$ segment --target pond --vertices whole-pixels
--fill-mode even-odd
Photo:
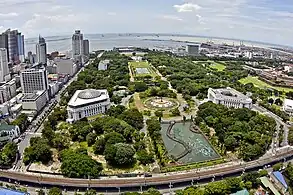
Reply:
[[[179,159],[178,162],[185,164],[199,162],[216,159],[220,157],[203,135],[199,133],[195,133],[189,130],[189,128],[191,124],[191,122],[188,122],[184,123],[175,123],[171,131],[171,135],[175,137],[176,139],[181,140],[186,143],[187,143],[191,150],[187,155]],[[162,127],[161,134],[165,145],[169,155],[176,157],[183,153],[185,149],[183,145],[174,141],[167,136],[167,130],[170,125],[171,124],[162,124],[161,127]]]

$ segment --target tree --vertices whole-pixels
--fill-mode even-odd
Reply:
[[[155,116],[159,118],[162,118],[163,116],[163,111],[161,110],[156,110],[155,112]]]
[[[120,143],[116,144],[115,145],[116,151],[115,160],[115,164],[117,164],[119,166],[125,166],[133,164],[135,160],[134,157],[135,151],[131,145]]]
[[[140,130],[141,129],[143,128],[143,117],[142,113],[139,112],[138,109],[129,109],[125,111],[119,116],[120,119],[125,121],[130,125],[136,129]]]
[[[70,139],[66,136],[65,136],[60,133],[56,133],[54,139],[53,137],[52,143],[54,148],[58,149],[58,151],[60,151],[68,148],[70,144]]]
[[[278,163],[274,165],[273,166],[273,171],[280,171],[283,166],[283,164],[282,163]]]
[[[111,106],[110,109],[107,110],[106,114],[108,115],[116,118],[126,110],[126,109],[125,107],[121,105],[116,105],[118,106]]]
[[[180,116],[180,112],[178,108],[175,108],[171,110],[172,115],[175,116]]]
[[[144,165],[149,164],[154,162],[154,160],[153,155],[149,154],[148,153],[145,149],[138,151],[137,154],[137,160],[141,162],[140,163]]]
[[[134,88],[136,92],[142,92],[147,90],[148,88],[147,84],[143,82],[136,82]]]
[[[13,163],[15,161],[18,150],[18,147],[16,143],[12,142],[8,142],[3,148],[1,152],[0,153],[0,167],[3,166],[11,166]]]
[[[39,189],[37,192],[38,195],[46,195],[43,189]]]
[[[115,132],[111,132],[113,133],[109,133],[105,135],[106,144],[113,144],[113,145],[117,143],[124,143],[125,141],[125,139],[122,134]]]
[[[98,139],[93,146],[93,149],[95,154],[99,154],[100,155],[104,153],[106,141],[106,140],[102,137]]]
[[[61,163],[62,161],[61,170],[62,174],[68,177],[75,178],[98,178],[100,173],[103,169],[102,164],[94,160],[89,156],[86,154],[82,153],[78,153],[72,150],[66,150],[62,152],[61,157]]]
[[[26,114],[23,113],[19,115],[11,124],[13,125],[17,125],[20,129],[21,133],[23,133],[27,128],[29,124],[28,117]]]
[[[60,188],[54,187],[50,189],[48,193],[48,195],[62,195],[62,190]]]
[[[93,132],[89,133],[86,137],[86,140],[88,144],[88,146],[92,146],[96,141],[96,139],[97,135],[94,133]]]
[[[275,104],[281,106],[282,106],[283,102],[280,98],[278,98],[275,100]]]
[[[35,138],[30,140],[30,146],[25,149],[24,154],[24,163],[27,164],[31,162],[42,162],[43,164],[47,164],[52,158],[52,150],[51,152],[50,147],[48,144],[47,140],[44,139],[39,137],[37,137]]]
[[[89,189],[91,190],[87,190],[84,195],[96,195],[98,193],[93,189]]]
[[[153,188],[149,188],[148,191],[141,193],[144,195],[161,195],[161,194],[158,190]]]
[[[270,98],[268,99],[268,103],[273,104],[274,103],[274,99]]]

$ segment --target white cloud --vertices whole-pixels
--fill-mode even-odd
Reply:
[[[0,13],[0,17],[1,19],[6,18],[10,18],[19,16],[18,13],[12,12],[8,13]]]
[[[173,15],[162,15],[164,16],[160,16],[164,19],[178,21],[183,21],[183,19],[177,16]]]
[[[196,11],[202,8],[200,7],[202,6],[196,5],[198,4],[189,3],[185,3],[181,5],[176,5],[172,6],[178,11],[176,12],[191,12]]]

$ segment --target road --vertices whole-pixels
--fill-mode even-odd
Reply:
[[[267,157],[257,160],[245,163],[233,164],[229,166],[223,167],[218,167],[213,169],[197,171],[197,170],[183,172],[179,172],[167,174],[161,174],[151,177],[118,178],[94,179],[89,180],[87,179],[78,179],[57,177],[45,175],[35,174],[27,174],[18,172],[8,171],[0,171],[0,177],[3,181],[4,178],[9,179],[13,181],[23,182],[31,184],[37,184],[58,186],[78,188],[85,188],[89,187],[100,188],[123,188],[129,187],[133,188],[143,186],[150,186],[174,184],[179,183],[193,181],[198,181],[206,179],[210,179],[243,172],[244,171],[254,170],[265,167],[264,166],[273,164],[280,161],[284,161],[288,158],[292,158],[293,152],[292,148],[287,147],[285,151],[280,151],[273,156]]]
[[[61,99],[61,95],[72,82],[77,80],[78,76],[80,72],[84,71],[84,67],[82,67],[63,87],[50,101],[38,115],[37,117],[28,128],[24,134],[22,135],[23,139],[18,144],[20,159],[12,169],[14,170],[25,171],[23,166],[22,168],[22,160],[25,148],[29,146],[30,139],[33,137],[37,137],[42,135],[41,134],[43,126],[43,122],[44,122],[46,118],[59,103]],[[86,66],[90,63],[88,61],[88,63],[84,65]]]

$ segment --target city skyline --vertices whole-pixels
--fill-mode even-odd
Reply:
[[[38,0],[13,0],[0,3],[0,19],[2,19],[0,26],[0,30],[3,31],[8,28],[17,28],[24,33],[26,37],[37,37],[38,33],[44,36],[71,34],[74,29],[81,29],[88,34],[103,33],[169,33],[223,37],[265,42],[286,45],[293,45],[293,39],[291,35],[293,31],[287,25],[293,23],[293,3],[287,0],[278,3],[268,0],[263,0],[255,2],[248,0],[222,0],[218,1],[212,0],[187,0],[183,1],[179,0],[162,1],[158,2],[152,0],[147,2],[128,0],[122,3],[117,0],[94,2],[96,1],[86,0],[81,2],[75,1],[66,1],[59,2],[55,0],[42,1]],[[14,8],[12,12],[6,11],[10,8]]]

